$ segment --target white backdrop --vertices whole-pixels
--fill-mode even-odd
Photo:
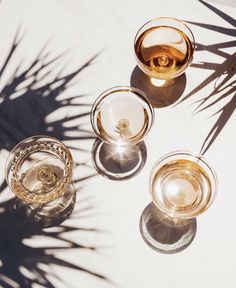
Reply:
[[[0,147],[1,183],[4,178],[4,164],[10,148],[21,138],[40,133],[53,135],[66,144],[77,149],[71,149],[77,166],[74,171],[74,177],[78,191],[76,207],[71,219],[66,220],[63,224],[69,227],[77,227],[72,231],[64,231],[57,240],[54,236],[28,236],[21,242],[30,247],[45,247],[44,253],[73,264],[76,267],[66,267],[60,263],[48,259],[47,263],[36,257],[32,248],[29,255],[23,254],[20,265],[14,257],[7,262],[7,255],[3,260],[0,254],[0,283],[11,283],[12,287],[31,287],[27,282],[19,282],[10,272],[13,266],[26,278],[41,277],[32,269],[24,270],[25,260],[35,258],[36,266],[45,271],[45,276],[51,283],[32,284],[32,287],[96,287],[149,288],[189,287],[194,288],[223,287],[232,288],[236,287],[235,273],[236,237],[234,208],[236,200],[235,187],[235,155],[236,139],[235,132],[236,118],[232,111],[236,101],[233,87],[233,69],[235,46],[235,32],[232,20],[236,12],[236,7],[210,2],[208,7],[202,1],[178,0],[115,1],[105,0],[39,0],[3,0],[0,4],[0,71],[3,66],[18,30],[17,39],[21,39],[0,78],[0,121]],[[199,49],[195,53],[193,63],[198,64],[186,70],[186,86],[179,102],[167,107],[155,109],[156,115],[154,126],[145,140],[147,151],[147,161],[142,171],[135,177],[125,181],[111,181],[97,174],[91,163],[91,149],[95,139],[89,121],[90,106],[99,94],[108,88],[119,85],[130,85],[131,75],[136,65],[133,49],[133,40],[136,32],[142,24],[149,20],[161,16],[168,16],[194,22],[189,24],[195,36]],[[205,154],[206,159],[210,161],[215,169],[219,179],[219,191],[214,205],[203,215],[197,219],[197,232],[194,240],[188,248],[176,254],[165,255],[152,250],[143,242],[139,229],[139,220],[143,210],[151,200],[148,191],[148,182],[150,171],[156,160],[166,153],[178,149],[199,152],[208,134],[219,118],[224,111],[220,124],[228,117],[225,125]],[[62,53],[66,52],[50,66],[46,66],[47,75],[40,80],[40,72],[30,91],[37,91],[37,97],[32,99],[26,92],[29,79],[18,79],[19,83],[14,86],[12,80],[28,69],[44,46],[42,63],[46,63]],[[75,76],[66,86],[52,93],[54,78],[75,72],[94,56],[92,62]],[[212,103],[226,93],[225,97],[202,112],[194,113],[200,100],[212,93],[218,84],[231,74],[219,92],[214,94],[202,108]],[[213,73],[215,73],[205,86],[183,102],[180,101]],[[4,201],[12,197],[12,193],[5,187],[0,194],[2,205],[0,212],[4,214]],[[0,225],[0,239],[4,234],[5,225]],[[15,242],[9,240],[9,247],[17,250]],[[82,246],[70,249],[71,242]],[[104,276],[107,280],[95,275],[91,272]],[[49,232],[60,228],[48,228]],[[93,228],[100,231],[86,231]],[[7,85],[15,89],[6,89]],[[36,89],[45,86],[44,90]],[[65,100],[74,97],[70,102]],[[14,73],[19,64],[19,69]],[[91,249],[85,247],[97,247]]]

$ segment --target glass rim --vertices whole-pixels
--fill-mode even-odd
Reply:
[[[65,144],[60,140],[59,140],[56,138],[52,136],[41,134],[36,134],[38,135],[33,135],[25,138],[23,139],[14,146],[9,152],[10,153],[14,151],[16,149],[23,143],[29,140],[39,138],[48,138],[56,141],[61,143],[64,147],[65,148],[69,150]]]
[[[203,211],[203,212],[209,208],[215,199],[218,193],[218,179],[217,175],[215,171],[212,167],[211,163],[208,162],[210,161],[206,161],[204,156],[202,154],[193,152],[188,150],[175,150],[164,155],[157,160],[154,165],[151,171],[149,178],[149,192],[152,198],[152,201],[157,207],[159,209],[164,213],[168,215],[168,214],[165,210],[158,206],[154,200],[152,195],[153,193],[152,185],[153,181],[153,177],[154,177],[157,171],[157,167],[160,166],[158,170],[162,167],[161,163],[165,160],[173,156],[178,156],[184,155],[192,157],[199,160],[207,166],[211,175],[209,176],[212,176],[211,183],[214,187],[212,195],[209,202],[205,207]],[[179,215],[174,218],[183,219],[188,219],[193,218],[197,216],[202,213],[197,213],[192,217],[182,214],[184,215]],[[180,157],[176,159],[181,159],[181,157]],[[199,165],[203,168],[205,167],[202,167],[200,163]]]
[[[37,134],[39,135],[35,135],[25,138],[18,143],[9,151],[9,155],[7,157],[5,164],[5,179],[10,189],[15,193],[11,188],[11,185],[8,180],[7,169],[8,171],[8,166],[10,158],[12,155],[17,149],[18,148],[27,141],[37,139],[44,138],[53,140],[60,143],[67,151],[69,155],[71,161],[73,162],[73,158],[71,153],[67,146],[55,137],[41,134]],[[60,183],[56,186],[59,186],[67,176],[63,176],[63,177],[60,181]],[[70,173],[72,178],[72,170]],[[26,190],[28,190],[27,188]],[[17,194],[16,195],[17,197]]]
[[[180,23],[184,25],[187,28],[191,35],[193,39],[193,41],[191,41],[193,44],[194,51],[195,49],[196,44],[194,35],[192,31],[188,25],[187,26],[186,22],[180,19],[174,17],[163,16],[155,18],[154,18],[144,23],[138,30],[135,35],[134,40],[134,48],[138,37],[139,32],[148,24],[158,20],[161,19],[168,19],[175,20],[175,21]],[[136,55],[136,52],[135,53]]]
[[[148,131],[149,131],[153,124],[155,119],[155,114],[154,109],[150,102],[149,102],[145,93],[141,90],[137,88],[130,86],[114,86],[110,88],[109,88],[104,91],[97,97],[92,106],[90,114],[90,122],[95,133],[97,137],[98,137],[103,141],[109,144],[113,144],[116,145],[116,143],[112,141],[109,141],[101,137],[101,136],[97,130],[97,128],[94,120],[94,116],[96,112],[96,110],[99,104],[107,97],[112,94],[116,95],[115,94],[115,93],[124,91],[133,93],[136,96],[141,98],[147,105],[149,109],[151,116],[149,127],[149,129],[145,132],[144,137]],[[123,146],[128,146],[134,144],[138,144],[136,143],[129,143],[131,144],[126,143],[128,144],[123,144]],[[141,139],[139,142],[142,141]]]

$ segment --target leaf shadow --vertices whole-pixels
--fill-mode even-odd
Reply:
[[[37,134],[53,136],[63,141],[67,140],[90,139],[96,139],[91,131],[82,131],[83,137],[73,136],[67,136],[68,132],[74,132],[82,129],[78,126],[64,127],[64,123],[81,118],[87,117],[90,113],[90,104],[84,103],[86,105],[73,103],[73,100],[87,96],[85,95],[76,95],[66,99],[58,100],[58,96],[67,90],[71,86],[71,82],[85,69],[89,67],[98,54],[94,56],[77,69],[77,70],[62,76],[60,70],[52,79],[45,81],[50,76],[63,55],[59,55],[53,58],[47,59],[49,54],[44,47],[39,53],[34,61],[23,71],[19,72],[20,65],[18,65],[13,74],[12,77],[0,92],[0,98],[2,102],[0,106],[0,126],[1,130],[0,145],[0,149],[4,148],[8,150],[12,149],[18,142],[27,137]],[[46,122],[46,117],[56,110],[67,107],[74,107],[84,106],[88,111],[81,113],[77,113],[74,115],[67,115],[62,119],[56,120],[50,123]],[[0,71],[0,77],[10,64],[12,58],[21,40],[17,34],[15,38],[10,51]]]
[[[95,246],[86,246],[83,244],[79,244],[75,241],[66,239],[65,233],[75,232],[79,230],[88,233],[100,233],[99,229],[89,228],[84,228],[72,227],[67,224],[62,224],[53,229],[43,229],[39,226],[35,225],[35,223],[26,221],[22,222],[13,209],[14,199],[11,199],[0,204],[1,213],[0,214],[0,229],[1,233],[0,248],[0,259],[2,264],[0,268],[0,284],[4,287],[32,287],[36,284],[42,285],[39,287],[54,287],[48,277],[49,273],[53,273],[49,267],[53,264],[65,268],[69,268],[74,270],[78,270],[105,281],[109,281],[106,277],[94,271],[87,269],[80,265],[70,263],[68,260],[64,260],[58,257],[56,252],[65,251],[76,251],[73,253],[78,253],[78,249],[92,251],[95,253],[100,249]],[[25,243],[25,239],[32,239],[38,236],[43,237],[46,239],[60,240],[60,244],[56,244],[56,246],[47,245],[43,245],[39,247],[32,247]],[[63,278],[54,273],[54,277],[56,277],[69,288],[68,284],[63,279]],[[80,214],[80,210],[77,209],[77,217],[79,218]],[[88,207],[88,211],[93,209],[93,207]],[[42,265],[44,265],[46,269],[42,270]],[[82,214],[84,208],[81,211]]]
[[[96,138],[89,129],[85,129],[82,124],[64,125],[71,121],[83,119],[83,123],[87,123],[90,112],[90,104],[85,100],[87,95],[83,94],[73,95],[62,100],[58,96],[70,89],[73,85],[73,81],[77,81],[79,74],[92,65],[99,53],[92,57],[74,71],[63,75],[64,68],[58,71],[64,54],[53,57],[47,49],[47,45],[43,47],[36,57],[27,67],[22,70],[22,63],[17,65],[6,84],[1,83],[1,77],[12,66],[13,58],[23,39],[18,30],[0,71],[0,83],[3,87],[0,93],[0,151],[4,149],[9,151],[24,138],[39,134],[52,136],[62,141],[92,140]],[[65,238],[65,233],[74,232],[81,230],[87,233],[100,233],[99,229],[78,227],[72,227],[65,223],[53,228],[44,229],[38,225],[20,219],[14,209],[14,198],[0,202],[0,286],[5,287],[34,287],[35,283],[42,287],[54,288],[54,283],[49,279],[53,278],[69,287],[65,280],[50,269],[52,264],[62,267],[84,272],[99,280],[110,281],[105,276],[90,269],[86,269],[81,265],[71,263],[67,260],[63,260],[56,255],[57,251],[86,250],[96,253],[98,249],[97,245],[87,246]],[[24,241],[33,239],[37,236],[54,239],[56,244],[59,240],[60,245],[34,247],[29,245]],[[78,112],[60,116],[57,120],[48,122],[47,118],[51,113],[57,111],[60,115],[61,109],[75,107]],[[76,147],[76,143],[72,142],[71,149],[88,153],[91,151]],[[0,184],[0,196],[8,189],[5,181]],[[80,215],[80,202],[76,209],[78,218]],[[94,176],[94,172],[90,175],[83,176],[86,180]],[[79,103],[74,100],[81,99]],[[89,206],[88,210],[95,208]],[[80,163],[74,164],[81,167]]]
[[[236,69],[236,53],[231,54],[221,49],[235,47],[236,43],[234,39],[226,42],[207,45],[196,43],[196,51],[206,51],[225,58],[222,63],[203,62],[197,63],[193,63],[191,67],[202,69],[210,70],[213,72],[198,85],[187,94],[178,104],[179,104],[194,96],[195,94],[213,83],[214,86],[211,92],[203,98],[194,102],[196,106],[194,112],[196,114],[201,112],[217,104],[218,105],[222,103],[221,99],[227,102],[215,113],[211,116],[219,115],[215,123],[203,142],[200,152],[201,154],[205,154],[209,149],[234,113],[236,106],[236,101],[235,86],[236,80],[233,79]],[[202,23],[187,21],[187,22],[211,31],[215,31],[230,36],[236,36],[236,20],[212,5],[202,0],[198,0],[201,3],[233,27],[232,29],[214,25]]]

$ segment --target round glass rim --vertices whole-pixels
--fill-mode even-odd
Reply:
[[[201,214],[209,208],[214,201],[218,193],[218,180],[217,175],[215,171],[212,167],[211,163],[208,162],[210,161],[206,161],[203,155],[199,153],[195,153],[187,150],[177,150],[168,153],[164,155],[156,161],[151,171],[149,179],[149,192],[151,196],[152,200],[152,201],[156,206],[159,209],[165,214],[169,216],[170,217],[178,219],[189,219],[194,218],[199,215]],[[162,167],[161,163],[166,159],[175,155],[179,156],[183,155],[193,157],[200,160],[200,161],[206,165],[210,172],[211,173],[212,179],[211,183],[213,183],[212,187],[214,187],[212,194],[212,196],[202,212],[198,213],[196,213],[192,216],[184,215],[172,216],[168,214],[166,210],[161,207],[157,205],[156,201],[153,200],[153,188],[152,190],[153,177],[155,176],[157,167],[160,165],[159,169],[158,170]],[[176,158],[181,160],[181,157]]]
[[[143,28],[147,25],[151,23],[160,19],[168,19],[173,20],[184,25],[190,33],[192,37],[193,42],[192,40],[191,42],[193,43],[193,48],[195,51],[196,44],[194,35],[192,31],[188,25],[182,20],[177,18],[165,16],[161,16],[163,17],[158,17],[150,20],[144,23],[138,30],[135,35],[134,39],[134,43],[133,46],[134,44],[134,48],[138,37],[138,35]],[[134,51],[136,56],[136,51]]]
[[[67,151],[71,161],[73,162],[73,158],[71,153],[67,146],[59,140],[56,138],[51,136],[45,135],[38,134],[40,135],[35,135],[25,138],[15,145],[9,152],[9,154],[6,160],[5,165],[5,179],[10,189],[12,190],[11,188],[11,184],[9,183],[8,178],[7,172],[8,168],[9,160],[11,156],[18,147],[27,141],[37,139],[44,138],[53,140],[60,143]],[[64,178],[66,178],[66,176],[65,176],[59,181],[61,182],[57,185],[58,187],[60,183],[62,183]],[[72,177],[72,170],[71,172],[71,179]]]
[[[126,144],[122,144],[121,146],[127,146],[134,145],[142,141],[145,136],[152,126],[154,122],[155,118],[155,114],[154,109],[150,102],[149,102],[145,93],[141,90],[137,88],[130,86],[115,86],[106,90],[99,95],[94,102],[92,106],[90,116],[90,120],[93,130],[98,138],[99,138],[104,142],[108,144],[119,145],[114,141],[109,141],[101,136],[97,129],[94,119],[95,117],[96,110],[99,104],[107,97],[112,94],[123,91],[127,91],[132,93],[136,96],[141,98],[147,105],[149,109],[151,115],[150,119],[149,128],[145,132],[141,140],[137,142],[133,143],[131,140],[131,142]]]

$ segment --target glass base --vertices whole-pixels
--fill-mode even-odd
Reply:
[[[43,227],[49,227],[56,226],[60,224],[69,217],[73,210],[75,205],[76,199],[76,193],[74,185],[70,184],[67,189],[62,196],[50,202],[43,204],[33,203],[27,203],[22,200],[18,198],[15,199],[15,203],[14,208],[18,214],[22,219],[28,223],[35,223]]]
[[[144,142],[141,142],[135,145],[131,146],[119,146],[108,144],[98,139],[94,142],[92,151],[93,159],[93,163],[95,168],[99,174],[112,180],[124,180],[132,178],[136,175],[141,171],[145,164],[147,155],[146,146]]]
[[[174,79],[166,80],[162,79],[150,78],[150,81],[151,83],[154,87],[165,88],[173,86],[176,82],[178,80]]]
[[[180,99],[184,92],[186,84],[186,77],[185,73],[184,73],[176,78],[169,80],[162,80],[148,77],[137,65],[132,73],[130,81],[131,85],[143,91],[146,95],[148,100],[154,108],[162,108],[170,106],[176,104]]]
[[[162,212],[156,207],[154,203],[150,203],[144,210],[141,216],[139,225],[140,231],[144,241],[153,249],[157,251],[162,253],[171,254],[179,252],[183,250],[189,246],[195,237],[197,226],[196,218],[190,219],[182,220],[171,218]]]

